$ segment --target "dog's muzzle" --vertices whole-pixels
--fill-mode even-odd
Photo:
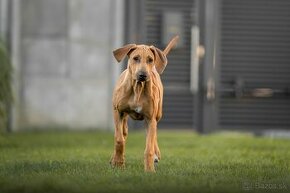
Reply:
[[[137,75],[137,80],[141,82],[146,81],[147,77],[147,74],[144,72],[139,72]]]

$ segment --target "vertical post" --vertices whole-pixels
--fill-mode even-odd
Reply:
[[[13,131],[18,130],[19,128],[20,107],[21,103],[20,104],[21,98],[20,100],[21,94],[21,80],[22,76],[21,75],[20,54],[20,24],[21,26],[20,17],[21,19],[20,12],[20,7],[21,3],[19,2],[22,0],[11,0],[11,8],[10,35],[10,46],[12,62],[13,70],[12,83],[13,81],[12,87],[12,91],[14,99],[13,104],[10,110],[10,130]]]
[[[146,25],[144,21],[143,22],[145,14],[145,6],[144,8],[145,1],[143,0],[138,1],[134,0],[126,0],[125,13],[125,26],[126,26],[124,30],[125,34],[125,43],[144,43],[146,42],[145,35]],[[128,122],[129,128],[135,129],[139,128],[138,129],[143,127],[144,121],[140,122],[141,121],[135,121],[129,118]],[[123,68],[122,70],[126,69],[127,65],[125,60],[123,63]]]
[[[124,21],[125,21],[124,17],[125,13],[124,8],[125,10],[125,4],[124,0],[111,0],[111,6],[113,13],[111,14],[110,23],[111,32],[110,35],[110,43],[111,49],[109,52],[109,58],[108,60],[110,64],[108,66],[108,72],[112,73],[112,80],[109,84],[109,90],[108,88],[110,98],[108,101],[108,117],[109,117],[107,125],[108,125],[109,130],[113,129],[114,127],[113,121],[112,102],[111,97],[112,99],[112,93],[116,82],[118,78],[121,71],[121,65],[116,62],[113,57],[112,50],[122,46],[124,43]]]
[[[204,34],[202,42],[205,48],[205,56],[203,61],[201,73],[202,73],[201,80],[201,87],[199,90],[199,106],[199,112],[200,114],[197,126],[199,131],[203,133],[208,133],[214,131],[218,126],[218,115],[217,111],[218,97],[216,93],[216,89],[218,82],[218,78],[219,54],[218,50],[219,46],[219,6],[220,0],[204,0],[200,7],[204,9],[201,16],[203,18],[201,21],[203,30],[202,34]]]
[[[7,31],[8,25],[7,26],[8,14],[8,1],[6,0],[0,0],[0,34],[1,44],[3,40],[3,43],[7,45],[8,29]],[[5,116],[3,116],[3,126],[1,120],[0,121],[1,124],[0,127],[6,127],[9,133],[9,125],[7,121],[8,119],[9,121],[9,105],[7,104],[0,104],[0,111],[4,110],[3,111],[5,112],[3,112]]]
[[[202,126],[203,122],[202,123],[203,115],[203,88],[202,84],[203,78],[203,72],[204,58],[200,58],[199,62],[198,75],[199,73],[198,80],[197,91],[194,97],[194,109],[195,107],[194,120],[195,124],[194,127],[195,127],[197,131],[201,133],[203,128]],[[205,1],[203,0],[196,0],[197,20],[196,24],[199,28],[199,44],[204,46],[204,32],[205,26],[204,28],[205,12]]]
[[[7,26],[8,16],[8,1],[6,0],[0,0],[0,33],[1,39],[6,41],[7,39],[7,32],[8,30],[7,31],[8,24]]]

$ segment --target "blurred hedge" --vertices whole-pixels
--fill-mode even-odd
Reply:
[[[12,67],[8,52],[7,51],[6,47],[3,41],[0,40],[0,130],[2,133],[5,129],[7,121],[7,111],[12,101],[11,81],[12,71]]]

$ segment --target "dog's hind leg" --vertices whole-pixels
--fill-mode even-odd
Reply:
[[[156,134],[154,146],[154,153],[155,151],[154,158],[154,167],[156,171],[158,164],[161,159],[161,155],[160,150],[158,144],[157,138],[157,134]]]
[[[125,143],[128,135],[128,123],[127,125],[128,119],[128,115],[124,115],[123,124],[123,128],[122,126],[123,130],[123,136],[125,140]]]
[[[157,138],[157,134],[155,138],[154,151],[156,156],[158,160],[157,159],[157,163],[160,159],[161,161],[161,153],[159,148]]]

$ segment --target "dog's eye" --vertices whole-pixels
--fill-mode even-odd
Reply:
[[[153,58],[149,57],[147,59],[147,63],[151,64],[153,62]]]
[[[133,56],[133,60],[137,63],[141,62],[140,61],[140,57],[139,56],[135,56],[134,58]]]

